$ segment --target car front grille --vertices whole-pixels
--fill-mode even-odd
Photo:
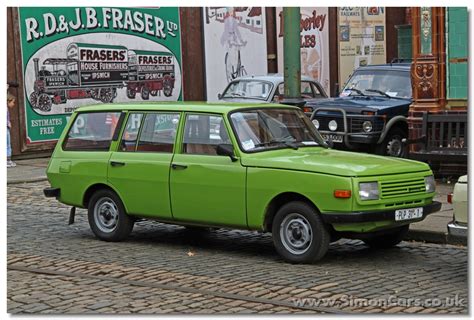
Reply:
[[[319,117],[315,118],[319,121],[319,130],[326,131],[330,131],[329,126],[328,128],[329,123],[331,120],[335,120],[337,124],[337,130],[335,131],[344,131],[344,122],[342,117]]]
[[[371,132],[377,132],[383,130],[384,123],[382,119],[374,118],[365,118],[348,116],[347,119],[348,133],[365,133],[363,130],[363,122],[368,120],[372,122],[373,128]],[[319,129],[317,130],[324,131],[330,131],[328,125],[331,120],[335,120],[337,124],[337,129],[336,131],[340,132],[344,131],[344,122],[343,117],[339,116],[319,116],[319,114],[316,118],[319,122]]]
[[[410,179],[391,181],[387,181],[381,182],[381,199],[388,199],[403,196],[411,195],[417,193],[426,192],[424,178],[414,178]]]

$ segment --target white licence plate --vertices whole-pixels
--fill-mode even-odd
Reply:
[[[321,134],[323,138],[325,141],[329,141],[329,138],[334,142],[342,143],[343,141],[343,136],[338,135],[334,134]]]
[[[404,209],[396,210],[395,213],[395,221],[409,220],[414,219],[421,218],[423,215],[423,209],[424,208],[421,207],[417,208]]]

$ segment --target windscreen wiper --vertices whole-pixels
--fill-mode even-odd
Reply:
[[[344,89],[344,91],[346,90],[353,91],[362,96],[366,96],[361,90],[354,88],[347,88],[349,89]]]
[[[278,140],[274,139],[272,140],[256,144],[255,147],[259,147],[266,146],[274,144],[282,144],[295,150],[298,150],[298,145],[293,142],[284,140]]]
[[[390,99],[393,97],[384,92],[380,90],[374,89],[367,89],[364,91],[377,93]]]

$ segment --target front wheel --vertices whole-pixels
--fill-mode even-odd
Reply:
[[[103,189],[94,193],[89,202],[88,209],[88,218],[91,229],[98,238],[105,241],[120,241],[126,238],[132,230],[134,225],[134,219],[126,214],[124,206],[119,197],[112,190]]]
[[[404,225],[406,226],[399,227],[392,231],[387,233],[387,234],[375,236],[367,239],[363,240],[368,246],[379,249],[386,248],[390,248],[397,245],[403,240],[409,229],[409,225]]]
[[[165,79],[163,82],[163,92],[166,97],[170,97],[172,94],[173,89],[172,82],[170,79]]]
[[[274,245],[278,253],[287,261],[293,263],[312,263],[321,259],[326,253],[328,249],[330,240],[330,235],[326,227],[315,209],[309,205],[303,202],[296,201],[287,204],[280,208],[273,219],[272,234]]]
[[[377,145],[375,150],[378,155],[383,155],[402,158],[406,157],[407,152],[406,151],[406,147],[403,142],[403,139],[408,137],[407,136],[406,132],[400,128],[392,128],[389,132],[381,144]]]

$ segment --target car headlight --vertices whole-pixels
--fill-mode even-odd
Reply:
[[[312,122],[316,129],[319,129],[319,121],[317,119],[313,119],[315,120],[312,120]]]
[[[366,183],[359,183],[359,196],[361,200],[378,200],[379,198],[379,193],[378,182],[370,182]]]
[[[436,188],[436,185],[435,180],[433,175],[425,177],[425,188],[426,192],[431,193],[435,192]]]
[[[338,126],[336,121],[335,120],[331,120],[328,125],[329,129],[332,131],[336,131]]]
[[[364,121],[363,124],[362,129],[363,127],[363,131],[369,133],[367,132],[371,132],[373,128],[372,123],[371,121]]]

